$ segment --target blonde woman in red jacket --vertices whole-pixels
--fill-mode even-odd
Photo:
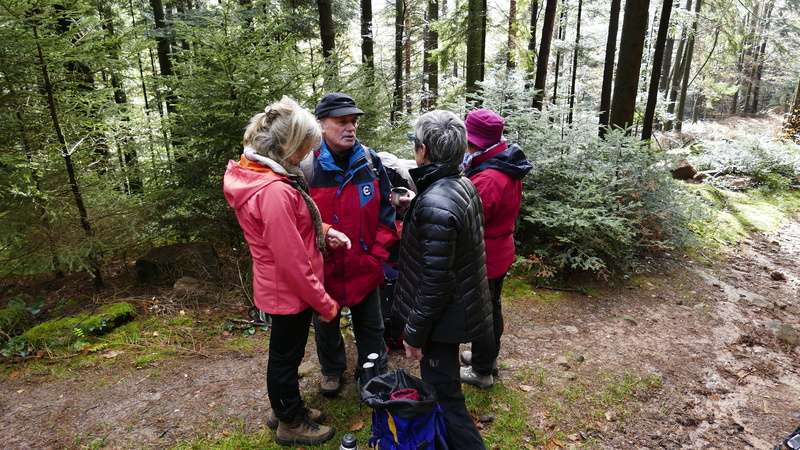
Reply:
[[[323,224],[317,207],[308,195],[303,175],[296,166],[322,139],[315,117],[292,100],[285,97],[252,118],[244,136],[244,153],[238,162],[229,161],[224,178],[224,192],[227,200],[234,209],[253,258],[253,285],[255,306],[272,318],[267,373],[268,396],[272,406],[267,424],[276,431],[276,441],[283,445],[303,444],[310,445],[324,442],[334,437],[335,429],[321,424],[326,417],[321,411],[306,408],[300,396],[298,369],[304,355],[313,311],[317,311],[322,320],[329,321],[338,316],[338,304],[325,291],[323,281],[323,252],[328,248],[351,247],[347,236]]]

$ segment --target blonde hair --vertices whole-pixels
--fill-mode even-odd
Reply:
[[[316,147],[321,143],[322,137],[318,123],[312,114],[288,97],[283,97],[280,101],[266,107],[264,112],[255,115],[246,129],[244,134],[243,145],[251,147],[260,155],[267,157],[281,163],[290,159],[296,152],[308,150],[307,144]]]

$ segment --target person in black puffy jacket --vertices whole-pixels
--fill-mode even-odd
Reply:
[[[398,276],[395,294],[394,310],[405,321],[404,344],[408,358],[419,361],[422,379],[434,386],[445,419],[449,446],[461,450],[484,449],[485,445],[467,409],[461,388],[458,356],[459,344],[473,341],[492,331],[492,308],[485,265],[483,208],[476,188],[461,172],[459,166],[467,149],[466,130],[463,122],[450,111],[435,110],[422,115],[414,125],[414,149],[417,168],[409,170],[419,193],[412,201],[406,214],[401,239]]]

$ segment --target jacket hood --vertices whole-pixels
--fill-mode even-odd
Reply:
[[[251,162],[250,165],[261,166],[259,171],[246,168],[235,161],[229,160],[223,180],[223,188],[226,199],[231,206],[235,209],[240,209],[254,194],[268,185],[275,182],[281,181],[282,178],[267,168]]]
[[[477,165],[477,166],[466,175],[471,176],[486,169],[495,169],[507,173],[519,180],[522,180],[532,168],[523,151],[517,144],[512,144],[509,148],[486,160]]]

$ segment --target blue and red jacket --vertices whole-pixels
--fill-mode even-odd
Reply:
[[[323,140],[322,146],[313,153],[313,170],[306,173],[310,194],[320,210],[323,222],[344,233],[351,239],[352,247],[348,250],[344,248],[329,249],[324,261],[324,281],[326,292],[342,306],[352,306],[362,301],[366,295],[384,282],[383,263],[389,255],[388,248],[399,238],[395,224],[395,209],[389,198],[391,186],[386,170],[374,151],[356,142],[349,160],[348,168],[344,170],[337,165]]]

